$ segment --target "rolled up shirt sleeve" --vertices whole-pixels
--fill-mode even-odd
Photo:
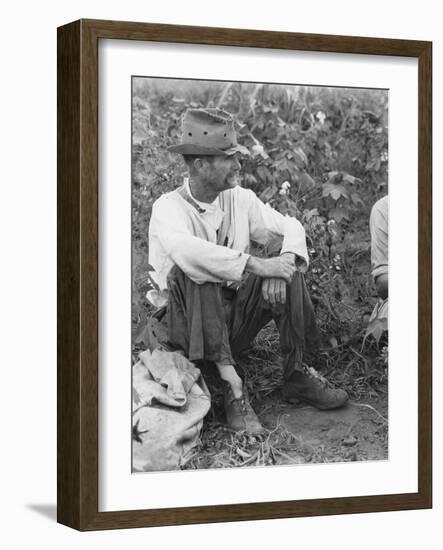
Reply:
[[[173,262],[192,280],[198,284],[209,282],[241,281],[246,264],[249,258],[249,254],[212,243],[194,235],[189,220],[180,209],[172,207],[164,201],[160,201],[154,205],[150,225],[150,238],[153,242],[156,238],[163,249]]]
[[[303,272],[307,270],[309,263],[309,258],[307,250],[305,229],[301,223],[295,218],[280,213],[268,205],[266,205],[250,190],[250,206],[249,210],[250,228],[251,239],[260,244],[266,245],[273,237],[282,237],[283,241],[281,253],[290,252],[296,255],[298,268]]]

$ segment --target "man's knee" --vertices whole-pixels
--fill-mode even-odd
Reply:
[[[174,265],[171,269],[167,276],[167,284],[168,288],[178,286],[194,287],[197,289],[221,289],[221,284],[212,282],[197,283],[190,278],[187,274],[176,265]]]
[[[167,279],[169,309],[175,309],[177,306],[186,311],[197,309],[201,310],[205,315],[209,312],[218,314],[223,311],[222,285],[219,283],[206,282],[208,283],[199,284],[194,281],[177,266],[176,265],[170,270]]]

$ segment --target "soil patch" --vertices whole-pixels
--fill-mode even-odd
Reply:
[[[217,408],[208,415],[201,436],[201,444],[195,448],[182,467],[185,469],[199,469],[297,464],[384,460],[388,460],[388,420],[387,395],[382,393],[377,397],[362,401],[351,401],[343,408],[330,411],[320,411],[310,406],[288,404],[282,400],[280,391],[276,390],[261,400],[257,400],[252,404],[266,430],[263,435],[254,436],[244,433],[234,433],[225,426],[222,412]]]
[[[388,460],[388,434],[387,401],[385,396],[366,402],[360,402],[352,401],[343,408],[330,411],[320,411],[313,407],[301,404],[297,406],[287,404],[273,396],[257,410],[264,425],[270,428],[280,425],[282,429],[290,433],[298,441],[297,458],[301,452],[304,459],[310,462],[332,462],[374,460]],[[290,462],[291,454],[285,463]]]

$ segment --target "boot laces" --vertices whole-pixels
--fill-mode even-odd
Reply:
[[[303,366],[306,374],[315,380],[319,382],[328,387],[331,387],[331,383],[319,373],[312,366],[304,365]]]

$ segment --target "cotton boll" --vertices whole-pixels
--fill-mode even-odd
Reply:
[[[281,185],[281,188],[279,192],[280,195],[284,195],[288,194],[291,185],[288,181],[284,181]]]

